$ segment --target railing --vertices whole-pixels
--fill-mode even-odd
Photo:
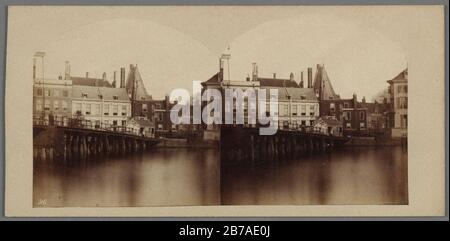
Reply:
[[[59,117],[53,117],[49,116],[48,118],[38,117],[33,117],[33,125],[44,126],[55,126],[81,129],[101,131],[105,131],[124,134],[139,136],[144,137],[149,137],[139,132],[139,130],[135,128],[102,123],[94,123],[90,120],[83,119],[79,118]]]
[[[312,126],[301,126],[301,125],[296,127],[292,126],[280,126],[279,125],[278,130],[285,131],[287,131],[295,133],[300,133],[313,134],[329,136],[338,137],[342,137],[342,133],[341,135],[337,135],[324,130],[318,130],[316,129]],[[253,128],[268,127],[268,125],[263,125],[265,126],[259,125],[252,126],[247,124],[245,125],[239,125],[244,127],[245,128]],[[231,125],[227,125],[230,126],[240,126],[237,124],[233,124]]]

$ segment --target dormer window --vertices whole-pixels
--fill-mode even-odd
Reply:
[[[86,93],[82,93],[82,97],[85,98],[89,97],[88,96],[88,94]]]
[[[113,98],[114,100],[118,100],[119,99],[118,96],[114,95]]]
[[[306,96],[302,95],[301,96],[301,100],[305,100],[306,98]]]
[[[100,94],[98,95],[99,99],[103,99],[103,95]]]

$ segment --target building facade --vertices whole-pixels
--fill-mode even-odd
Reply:
[[[66,117],[71,117],[71,107],[72,85],[72,81],[60,78],[58,79],[45,79],[44,81],[41,79],[35,79],[33,85],[33,116],[36,117],[48,119],[50,115],[57,118]]]
[[[407,137],[408,115],[408,69],[406,69],[400,73],[392,79],[387,81],[389,84],[389,93],[391,100],[390,99],[391,106],[391,110],[389,114],[391,121],[391,137],[396,138]]]
[[[87,120],[96,128],[104,128],[102,127],[110,128],[125,127],[127,126],[127,122],[131,116],[131,102],[126,93],[125,89],[121,88],[99,87],[75,85],[72,88],[72,117]]]

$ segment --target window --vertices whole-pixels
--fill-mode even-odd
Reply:
[[[407,93],[407,85],[399,85],[397,88],[397,92],[400,93]]]
[[[399,109],[407,109],[407,97],[398,97],[397,104]]]
[[[402,115],[400,116],[401,120],[401,124],[400,122],[401,126],[402,127],[406,128],[407,126],[407,115]]]
[[[298,107],[297,105],[293,105],[292,108],[292,115],[295,116],[297,115]]]
[[[82,93],[82,97],[85,98],[89,97],[88,96],[88,94],[86,93]]]
[[[42,96],[42,88],[41,90],[40,88],[36,90],[36,95],[38,96]]]
[[[310,116],[314,116],[315,112],[315,106],[314,105],[310,105]]]
[[[36,100],[36,109],[37,111],[41,111],[42,109],[42,101],[40,100]]]
[[[126,121],[124,120],[122,120],[122,126],[126,126]]]
[[[113,115],[117,116],[118,114],[118,105],[112,105],[112,109]]]
[[[63,90],[62,95],[64,97],[68,97],[68,91],[67,90]]]
[[[53,107],[54,111],[58,111],[59,109],[59,102],[58,101],[54,101],[53,103]]]
[[[346,128],[351,128],[351,123],[346,123]]]
[[[304,120],[301,121],[301,126],[306,126],[306,121]]]
[[[50,110],[50,101],[46,100],[44,106],[44,110]]]
[[[109,104],[105,104],[104,107],[104,115],[109,115]]]
[[[364,122],[360,122],[360,129],[365,129],[365,123]]]
[[[351,112],[349,111],[344,111],[343,114],[344,120],[348,121],[351,120]]]
[[[310,126],[313,126],[314,124],[314,120],[310,120]]]
[[[73,111],[77,112],[80,112],[81,113],[82,106],[81,103],[76,103],[75,106],[75,110]]]
[[[114,100],[118,100],[119,99],[118,96],[114,95],[113,98]]]
[[[330,111],[333,112],[335,111],[335,104],[334,103],[330,103]]]
[[[98,97],[99,99],[103,99],[103,95],[99,94]]]
[[[60,102],[62,103],[62,109],[63,111],[67,111],[68,109],[68,103],[65,101]]]
[[[349,108],[349,103],[348,102],[344,102],[344,108]]]
[[[301,105],[301,115],[304,116],[306,115],[306,105]]]
[[[58,90],[54,90],[53,92],[53,96],[58,97],[60,96],[60,91]]]
[[[86,107],[85,113],[86,115],[90,115],[91,113],[91,104],[86,104],[85,108]]]
[[[50,96],[50,90],[45,90],[45,96]]]
[[[126,105],[122,105],[122,116],[126,116],[127,114],[127,106]]]
[[[101,108],[100,104],[95,104],[95,110],[94,114],[98,114],[97,115],[101,113]]]
[[[147,108],[147,104],[145,103],[143,104],[142,105],[142,110],[143,112],[147,112],[148,111]]]
[[[283,128],[289,128],[289,122],[287,121],[283,121]]]
[[[360,111],[359,114],[359,119],[361,120],[365,120],[365,112],[364,111]]]
[[[288,106],[289,105],[286,104],[282,105],[282,115],[289,115]]]
[[[116,126],[117,126],[118,122],[117,120],[113,120],[113,125]]]

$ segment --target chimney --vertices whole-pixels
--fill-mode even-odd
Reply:
[[[33,80],[37,79],[36,78],[36,58],[33,58]]]
[[[253,63],[252,66],[253,64],[252,77],[252,81],[257,81],[258,79],[258,68],[257,63]]]
[[[67,80],[71,79],[70,78],[70,65],[69,61],[65,61],[65,75],[64,79]]]
[[[223,81],[224,77],[224,66],[223,68],[224,63],[222,58],[219,58],[219,74],[218,79],[219,77],[218,81],[221,82]]]
[[[84,77],[89,78],[89,72],[86,72],[86,76]]]
[[[120,88],[125,88],[125,69],[123,66],[120,70]]]
[[[301,80],[299,84],[300,88],[304,88],[303,73],[303,71],[301,71]]]
[[[294,75],[291,71],[290,76],[290,80],[293,81],[294,79]]]
[[[365,95],[362,99],[362,103],[366,103],[366,100]]]
[[[246,77],[246,81],[249,82],[250,80],[250,76],[249,75]]]
[[[273,79],[276,79],[276,73],[273,73]]]
[[[102,80],[106,80],[106,76],[107,78],[106,73],[107,72],[104,72],[102,76]]]
[[[306,87],[311,88],[312,88],[312,69],[310,66],[307,70],[308,74],[308,86]]]

